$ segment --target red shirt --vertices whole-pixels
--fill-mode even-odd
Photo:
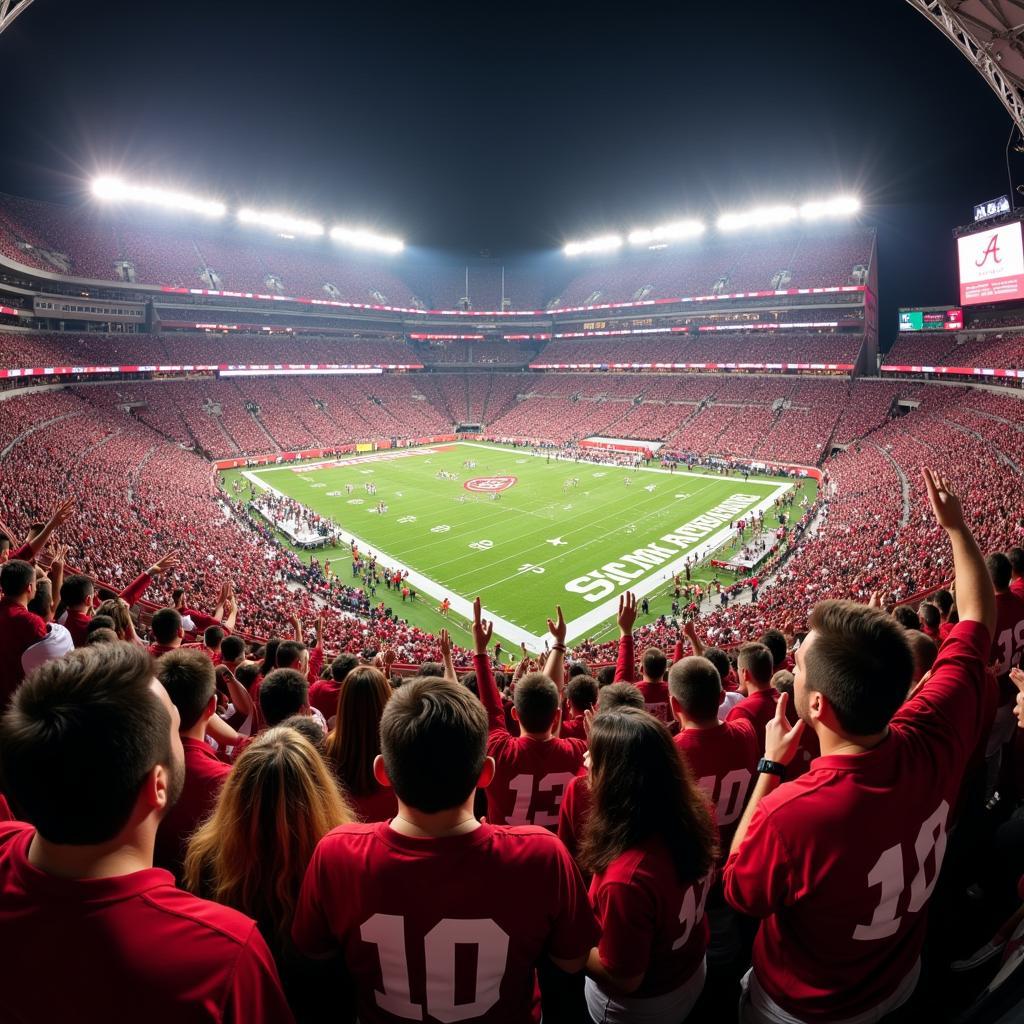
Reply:
[[[1012,577],[1009,590],[1019,597],[1024,598],[1024,577]]]
[[[764,690],[756,691],[734,705],[726,717],[726,722],[734,722],[741,719],[749,721],[753,727],[757,743],[758,759],[764,755],[767,723],[774,717],[776,709],[777,693],[771,686]]]
[[[761,755],[754,727],[748,719],[742,717],[705,729],[685,729],[673,738],[680,748],[698,786],[705,794],[714,808],[724,857],[727,853],[737,824],[745,807],[753,784],[756,766]]]
[[[567,720],[563,719],[560,729],[560,737],[563,739],[575,739],[586,740],[585,721],[581,713],[580,716]]]
[[[46,624],[42,618],[6,596],[0,599],[0,712],[4,708],[24,677],[21,661],[22,655],[27,648],[47,635]]]
[[[585,823],[591,807],[591,793],[588,775],[584,769],[567,787],[559,810],[558,836],[574,859],[578,859],[579,848]]]
[[[665,682],[643,680],[637,684],[638,688],[644,696],[645,708],[648,712],[660,721],[667,724],[671,721],[671,717],[669,705],[669,689]]]
[[[500,825],[538,824],[553,831],[557,830],[559,807],[566,788],[582,767],[587,744],[581,739],[561,739],[539,740],[524,736],[513,737],[507,730],[503,707],[488,658],[473,655],[480,698],[489,715],[488,755],[496,760],[495,778],[487,788],[488,822]]]
[[[58,621],[66,627],[71,635],[75,648],[83,646],[87,635],[88,627],[92,620],[89,614],[68,608]]]
[[[317,846],[303,883],[293,927],[294,945],[307,956],[323,956],[340,948],[358,992],[358,1018],[365,1024],[396,1024],[410,1020],[485,1022],[489,1024],[521,1024],[530,1020],[534,991],[534,966],[543,954],[570,961],[586,954],[597,941],[598,932],[578,870],[556,837],[534,826],[502,827],[486,824],[467,834],[438,838],[409,838],[394,831],[386,822],[373,825],[347,825],[334,829]]]
[[[153,658],[157,658],[166,653],[179,649],[179,646],[165,645],[158,643],[154,641],[148,645],[147,649]]]
[[[0,979],[4,1019],[24,1021],[74,1021],[83,1024],[103,1024],[128,1018],[152,1024],[290,1023],[293,1019],[282,992],[273,959],[253,920],[235,911],[176,889],[170,873],[153,868],[111,878],[67,879],[47,875],[30,865],[26,856],[35,830],[24,822],[0,825]],[[55,981],[54,967],[59,964],[59,982]]]
[[[595,876],[590,887],[590,899],[602,930],[598,949],[601,960],[611,973],[625,977],[643,976],[643,981],[630,997],[639,998],[663,995],[682,986],[701,965],[705,955],[709,932],[704,910],[711,883],[711,874],[699,880],[680,881],[668,849],[660,837],[653,837],[616,858],[605,871]]]
[[[1020,665],[1022,653],[1024,649],[1024,599],[1011,592],[996,594],[997,623],[992,648],[992,662],[994,671],[1001,684],[1008,683],[1010,668]]]
[[[348,791],[347,795],[349,802],[361,821],[368,822],[378,822],[389,821],[398,813],[397,799],[393,789],[380,786],[368,795],[358,796]]]
[[[328,721],[337,715],[338,694],[340,690],[340,684],[331,679],[329,680],[319,680],[311,684],[309,691],[309,704],[321,712]]]
[[[885,1002],[911,972],[920,956],[926,926],[925,906],[936,881],[946,845],[947,821],[956,802],[966,763],[984,728],[983,689],[991,639],[983,625],[967,621],[955,626],[939,653],[930,678],[918,695],[901,707],[891,721],[888,737],[873,750],[856,755],[819,757],[801,778],[781,785],[759,803],[743,843],[727,862],[724,875],[725,897],[739,912],[763,919],[755,942],[753,962],[758,981],[771,999],[790,1014],[812,1024],[857,1016]]]
[[[179,799],[162,820],[157,830],[154,863],[180,877],[187,841],[196,828],[213,808],[222,785],[231,770],[230,766],[221,761],[211,746],[205,742],[188,737],[182,737],[186,773],[184,785]]]

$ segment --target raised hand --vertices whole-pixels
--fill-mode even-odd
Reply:
[[[475,648],[475,652],[479,655],[486,654],[487,648],[490,643],[493,633],[493,625],[490,621],[482,619],[482,605],[481,600],[478,596],[474,601],[473,608],[473,619],[472,630]]]
[[[178,556],[176,552],[170,551],[165,554],[152,565],[148,570],[148,574],[152,576],[156,576],[174,567],[178,561]]]
[[[962,530],[965,525],[961,504],[948,478],[929,468],[923,467],[922,472],[934,515],[938,524],[948,531]]]
[[[789,701],[789,693],[782,693],[777,703],[775,714],[766,727],[765,758],[787,766],[793,759],[797,751],[799,738],[805,726],[803,719],[798,719],[796,725],[790,727],[786,714]]]
[[[567,629],[567,625],[564,619],[563,612],[561,606],[556,606],[556,619],[547,618],[547,624],[548,630],[554,638],[556,644],[560,644],[564,646]]]
[[[450,659],[452,655],[452,644],[449,632],[445,627],[439,631],[438,638],[441,655],[444,660]]]
[[[637,615],[637,603],[635,595],[629,590],[620,596],[617,617],[619,628],[623,635],[631,634]]]

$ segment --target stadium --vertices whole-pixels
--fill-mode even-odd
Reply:
[[[913,245],[893,242],[894,206],[838,185],[707,193],[667,219],[603,215],[594,230],[505,255],[399,236],[351,205],[318,206],[280,181],[257,186],[93,164],[64,196],[31,191],[0,161],[0,772],[0,980],[14,1021],[127,1019],[126,1001],[155,1021],[622,1021],[867,1022],[1024,1020],[1024,734],[1017,727],[1024,690],[1024,218],[1009,156],[1024,140],[1024,70],[1017,5],[916,0],[906,33],[994,91],[1011,132],[1000,199],[958,192],[949,218],[929,225],[941,242],[925,287],[905,285],[878,255],[909,264]],[[48,0],[1,0],[0,48],[42,45]],[[79,945],[83,955],[66,990],[39,973]]]

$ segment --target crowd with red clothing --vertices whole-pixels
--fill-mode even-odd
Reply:
[[[412,680],[391,677],[398,652],[377,636],[373,657],[327,653],[327,619],[290,609],[288,635],[254,646],[235,633],[241,603],[226,580],[203,612],[186,591],[188,552],[165,552],[116,592],[66,568],[69,536],[86,528],[77,499],[65,500],[18,545],[0,541],[0,940],[0,984],[13,1019],[117,1020],[129,999],[133,1014],[160,1021],[402,1020],[660,1022],[738,1018],[747,1024],[943,1019],[978,997],[967,1019],[981,1022],[1022,994],[1011,953],[1024,931],[1015,885],[1024,872],[1024,746],[1013,715],[1024,716],[1024,548],[983,555],[969,512],[973,491],[927,469],[913,484],[926,506],[918,524],[956,587],[915,608],[890,609],[889,595],[813,602],[806,628],[748,634],[732,659],[691,621],[673,634],[671,655],[648,643],[637,664],[635,595],[620,597],[617,665],[595,677],[569,654],[561,608],[547,622],[552,643],[542,664],[524,657],[511,679],[494,669],[493,629],[478,598],[474,605],[472,671],[460,676],[451,639],[443,629]],[[145,628],[130,612],[145,592],[172,592]],[[985,988],[1005,955],[1007,982]]]

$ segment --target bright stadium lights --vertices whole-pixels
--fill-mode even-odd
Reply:
[[[242,223],[253,224],[269,228],[280,233],[295,235],[320,236],[324,234],[325,230],[322,224],[283,213],[259,211],[248,208],[241,208],[237,214],[237,219]]]
[[[704,223],[698,220],[683,220],[662,225],[649,229],[636,229],[629,234],[628,239],[631,245],[644,245],[679,240],[696,237],[704,233],[706,229]]]
[[[612,251],[621,247],[624,242],[620,235],[610,234],[583,241],[566,243],[563,251],[566,256],[573,256],[592,253]]]
[[[795,207],[787,205],[754,208],[747,211],[722,214],[717,221],[717,228],[721,231],[731,231],[751,227],[762,227],[779,225],[788,223],[794,220],[799,216],[799,212]]]
[[[841,216],[848,216],[857,213],[861,207],[861,203],[858,198],[851,196],[840,196],[826,200],[805,202],[800,208],[800,214],[803,219],[810,220]]]
[[[401,239],[379,235],[366,229],[358,229],[336,226],[330,230],[330,237],[334,240],[356,247],[390,253],[398,253],[404,249],[404,243]]]
[[[216,218],[224,215],[226,211],[225,203],[214,200],[209,200],[174,191],[154,187],[129,184],[117,178],[104,176],[96,179],[92,182],[92,192],[98,198],[109,201],[127,201],[144,203],[163,207],[169,209],[193,212]]]

